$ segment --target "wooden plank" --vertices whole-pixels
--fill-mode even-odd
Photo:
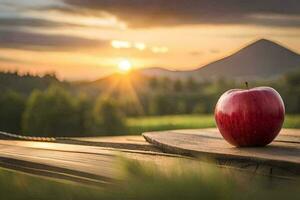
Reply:
[[[16,146],[0,145],[0,158],[9,158],[17,160],[28,161],[28,162],[41,164],[45,166],[50,166],[58,169],[62,173],[68,173],[69,169],[72,175],[74,171],[76,175],[87,177],[89,178],[93,177],[97,177],[97,179],[105,180],[110,178],[113,175],[111,170],[114,164],[114,155],[103,151],[103,154],[97,154],[95,155],[76,152],[60,151],[55,151],[44,149],[35,149],[23,147]]]
[[[283,130],[276,139],[276,140],[266,147],[252,148],[237,148],[232,146],[225,141],[220,134],[217,129],[201,129],[197,130],[182,130],[144,133],[143,135],[147,141],[155,145],[160,148],[165,152],[174,153],[199,157],[204,157],[217,159],[222,164],[228,165],[229,162],[238,163],[238,165],[252,166],[256,170],[263,167],[263,165],[268,167],[269,174],[279,171],[284,171],[284,173],[278,172],[278,174],[289,174],[292,176],[300,176],[300,145],[299,141],[300,135],[300,131],[296,130]]]
[[[157,152],[161,151],[154,146],[148,143],[140,136],[123,136],[95,137],[57,137],[53,138],[49,137],[35,137],[18,135],[0,131],[0,139],[5,140],[15,140],[24,141],[47,142],[52,142],[70,144],[74,144],[90,146],[108,147],[120,149],[138,150],[147,151],[153,151]]]
[[[200,165],[203,161],[194,158],[154,151],[125,148],[103,147],[98,145],[94,146],[68,144],[64,144],[53,142],[41,142],[12,140],[0,140],[0,166],[6,167],[23,171],[30,173],[57,178],[61,178],[85,183],[96,184],[108,184],[113,181],[118,157],[120,155],[129,159],[133,159],[145,162],[153,162],[162,167],[165,168],[181,160],[189,163],[196,162]],[[263,165],[257,166],[256,162],[243,162],[230,160],[232,161],[220,162],[218,166],[234,173],[241,173],[251,177],[256,174],[261,175],[270,175],[268,166]],[[97,138],[97,142],[101,142],[110,144],[115,143],[123,143],[153,146],[146,143],[142,136],[137,136],[131,137],[123,136],[121,137],[113,137]],[[283,179],[293,177],[293,173],[281,172],[277,174],[277,168],[271,168],[275,173],[271,174],[272,179],[279,181]],[[94,138],[86,138],[92,142]]]
[[[82,141],[95,142],[99,142],[114,143],[131,144],[137,144],[151,146],[149,143],[144,140],[144,138],[139,135],[137,136],[112,136],[88,137],[73,137],[69,139],[72,139]]]
[[[0,166],[19,170],[36,174],[82,182],[86,182],[94,184],[106,184],[115,179],[115,171],[117,162],[120,156],[145,162],[150,161],[161,165],[165,165],[178,159],[187,159],[180,156],[156,152],[128,150],[108,148],[93,146],[88,146],[68,144],[63,144],[48,142],[39,142],[12,140],[0,140]]]
[[[56,150],[57,145],[52,146],[48,145],[46,149],[43,149],[41,145],[30,145],[26,141],[24,146],[23,142],[11,145],[0,144],[0,166],[38,175],[47,176],[53,178],[57,178],[84,183],[101,185],[106,184],[111,184],[116,178],[115,174],[117,169],[116,155],[120,155],[120,152],[116,154],[116,151],[112,151],[104,149],[103,155],[99,154],[80,153],[80,151],[73,152],[68,150],[75,147],[69,148],[65,151],[60,146],[60,150]],[[141,161],[154,163],[165,169],[180,161],[192,164],[201,164],[202,162],[198,160],[169,154],[152,154],[148,153],[144,154],[128,152],[122,152],[121,156]],[[231,173],[253,178],[253,173],[249,170],[240,170],[236,168],[226,167],[220,167],[226,173]],[[291,180],[282,177],[272,176],[270,180],[274,180],[283,184],[290,183]],[[27,146],[35,146],[33,148]]]
[[[282,129],[280,133],[275,139],[276,142],[284,142],[299,143],[300,145],[300,130],[298,129]],[[219,129],[214,128],[211,128],[207,129],[201,129],[201,135],[204,136],[218,138],[223,139],[221,135],[218,130]],[[171,130],[170,132],[180,133],[185,134],[199,134],[199,129],[188,129],[186,130]]]
[[[160,150],[153,145],[149,144],[151,143],[146,142],[144,138],[140,136],[111,136],[107,137],[80,137],[64,138],[60,138],[56,139],[56,142],[61,143],[71,144],[75,144],[91,146],[107,147],[120,149],[137,150],[145,151],[160,152]]]

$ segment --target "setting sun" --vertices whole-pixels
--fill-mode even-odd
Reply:
[[[132,63],[130,61],[126,60],[122,60],[118,63],[118,67],[121,72],[125,73],[131,70],[132,68]]]

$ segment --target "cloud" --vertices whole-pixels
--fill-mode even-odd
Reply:
[[[78,37],[62,35],[46,34],[34,33],[19,31],[0,30],[0,44],[1,48],[6,48],[23,49],[30,50],[49,51],[53,50],[58,51],[62,51],[73,50],[77,48],[89,48],[104,47],[110,44],[106,41],[102,40],[89,39]]]
[[[103,12],[94,12],[89,9],[81,9],[73,8],[69,6],[65,5],[58,0],[55,2],[60,2],[60,4],[51,4],[51,3],[40,5],[38,4],[34,6],[32,5],[22,6],[18,4],[10,4],[4,3],[0,1],[0,28],[12,28],[16,29],[31,28],[71,28],[75,27],[76,28],[80,27],[85,28],[85,27],[92,28],[114,28],[114,26],[122,26],[123,24],[119,23],[113,19],[113,16]]]
[[[52,21],[43,19],[31,18],[26,17],[22,18],[18,17],[9,17],[11,18],[5,17],[7,18],[0,18],[0,27],[8,27],[12,28],[29,27],[41,27],[54,28],[61,27],[76,26],[80,26],[79,24],[61,23],[63,22]]]
[[[17,63],[24,63],[24,62],[19,60],[7,57],[1,56],[0,57],[0,61],[2,62]]]
[[[300,0],[253,0],[249,1],[243,0],[165,0],[83,0],[61,0],[67,5],[78,10],[85,9],[95,10],[108,12],[127,22],[132,27],[165,26],[172,26],[186,24],[253,24],[267,26],[300,26],[299,20],[292,17],[300,15]],[[272,15],[283,16],[282,18],[273,19]],[[256,15],[265,16],[265,18],[261,17],[255,17]]]

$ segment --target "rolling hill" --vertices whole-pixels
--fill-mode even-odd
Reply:
[[[248,80],[275,79],[292,71],[300,71],[300,55],[279,44],[269,40],[264,39],[260,39],[242,48],[233,54],[204,66],[198,68],[194,70],[186,71],[173,71],[163,68],[156,67],[137,70],[131,72],[133,85],[138,89],[143,90],[150,77],[166,77],[170,79],[185,79],[192,77],[197,81],[215,79],[219,77],[234,80]],[[95,93],[94,90],[101,90],[105,89],[110,85],[117,85],[115,80],[119,80],[118,85],[125,85],[122,82],[122,75],[115,73],[91,82],[87,82],[77,85],[85,91],[91,90],[91,93]]]
[[[232,79],[271,79],[295,70],[300,70],[300,55],[272,41],[264,39],[260,39],[231,55],[191,71],[172,71],[161,68],[150,68],[141,70],[141,73],[150,76],[166,76],[170,78],[183,78],[191,76],[197,79],[209,79],[221,77]]]

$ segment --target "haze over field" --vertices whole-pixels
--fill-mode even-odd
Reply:
[[[79,80],[93,80],[121,70],[125,71],[132,67],[136,69],[152,67],[160,67],[172,70],[190,70],[195,69],[222,58],[228,56],[258,39],[265,38],[284,46],[297,53],[284,50],[275,44],[266,41],[261,50],[260,62],[247,62],[257,64],[255,69],[264,76],[269,75],[270,69],[259,71],[263,59],[272,60],[274,57],[274,62],[264,64],[273,65],[280,63],[282,68],[294,67],[294,63],[299,62],[300,42],[300,2],[296,0],[255,0],[251,1],[233,0],[220,1],[198,0],[173,1],[169,0],[162,1],[158,0],[113,0],[109,1],[97,0],[0,0],[0,70],[5,70],[36,73],[55,72],[60,79]],[[280,57],[275,53],[271,55],[264,53],[270,49],[279,52]],[[210,66],[210,72],[201,73],[210,76],[217,67]],[[277,65],[273,75],[283,72]],[[284,58],[285,62],[280,62],[275,58]],[[236,61],[232,60],[226,65],[236,64]],[[239,70],[253,75],[251,71]]]

